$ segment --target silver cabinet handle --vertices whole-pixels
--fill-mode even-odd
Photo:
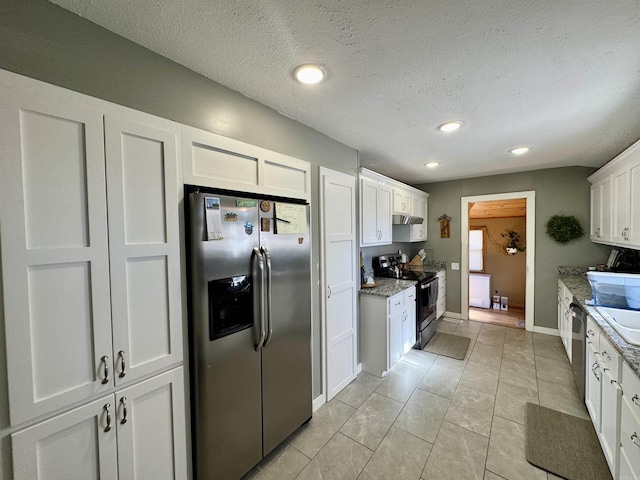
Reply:
[[[593,362],[595,363],[592,366],[592,372],[597,380],[600,381],[600,378],[597,372],[597,369],[599,369],[599,366],[597,362]]]
[[[127,421],[127,413],[126,396],[122,396],[124,397],[121,397],[120,402],[122,406],[123,410],[123,417],[120,422],[121,424],[125,424]]]
[[[265,307],[265,297],[263,289],[264,267],[264,260],[263,256],[258,247],[253,247],[253,253],[257,259],[259,272],[260,284],[258,289],[259,293],[260,315],[259,314],[260,328],[260,334],[255,349],[257,351],[261,349],[264,343],[265,337],[264,317]]]
[[[126,365],[125,364],[125,357],[124,359],[125,351],[123,350],[118,351],[118,356],[120,360],[120,370],[119,377],[122,378],[126,376],[125,369]]]
[[[266,313],[267,325],[265,331],[264,347],[268,345],[272,336],[272,318],[271,311],[272,293],[271,270],[271,261],[268,249],[263,244],[260,249],[264,257],[266,269]]]
[[[631,436],[631,440],[633,444],[639,447],[640,447],[640,443],[638,442],[638,438],[639,438],[637,433],[635,431]]]
[[[109,383],[109,378],[108,359],[108,355],[107,357],[106,355],[101,357],[101,361],[104,365],[104,376],[101,382],[102,384],[106,384]]]
[[[106,403],[103,408],[106,414],[106,427],[104,428],[104,432],[109,432],[111,429],[111,418],[110,411],[111,403]]]
[[[640,399],[638,395],[639,394],[634,394],[634,395],[631,400],[631,402],[638,406],[640,406]]]
[[[606,350],[602,352],[602,356],[606,358],[608,362],[609,361],[611,360],[611,357]]]
[[[327,285],[328,290],[328,294],[327,298],[330,298],[332,294],[331,286],[329,285]]]

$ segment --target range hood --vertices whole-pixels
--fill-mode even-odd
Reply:
[[[396,214],[392,216],[392,224],[397,225],[422,224],[424,218],[416,216],[410,216]]]

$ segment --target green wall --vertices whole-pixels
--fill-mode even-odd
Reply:
[[[587,266],[606,262],[611,248],[593,243],[588,238],[588,234],[563,246],[550,239],[545,232],[545,225],[550,216],[557,214],[574,215],[588,233],[590,208],[590,185],[587,178],[596,169],[585,167],[565,167],[512,174],[500,175],[418,185],[417,187],[429,193],[428,229],[429,237],[425,247],[432,250],[434,259],[447,261],[447,311],[461,313],[461,282],[460,271],[451,271],[451,262],[461,262],[461,197],[525,191],[535,191],[535,245],[527,244],[527,249],[535,248],[535,276],[534,325],[538,327],[557,328],[557,271],[559,266]],[[451,237],[447,239],[440,238],[438,217],[445,212],[454,218],[451,222]]]
[[[11,1],[0,1],[0,68],[188,125],[305,160],[312,164],[312,213],[311,224],[313,239],[312,257],[313,353],[313,397],[321,394],[320,319],[318,283],[319,247],[319,218],[318,167],[322,166],[356,176],[359,164],[357,151],[252,100],[44,0]],[[8,440],[8,417],[3,314],[0,306],[0,479],[11,479]]]

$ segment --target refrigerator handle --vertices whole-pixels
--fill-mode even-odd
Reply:
[[[264,261],[262,253],[258,247],[253,247],[253,253],[257,258],[259,274],[255,279],[259,278],[259,283],[258,287],[260,308],[259,313],[259,319],[260,333],[255,350],[258,351],[264,346],[265,336],[264,314],[265,308],[265,298],[263,281],[264,277]]]
[[[267,321],[266,336],[264,343],[265,348],[268,345],[272,337],[272,317],[271,313],[272,311],[271,306],[272,298],[271,265],[271,261],[269,252],[266,246],[262,245],[260,250],[264,256],[266,271],[266,317]]]

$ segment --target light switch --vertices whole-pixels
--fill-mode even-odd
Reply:
[[[459,267],[459,263],[453,262],[452,261],[451,268],[453,270],[459,270],[460,266]]]

